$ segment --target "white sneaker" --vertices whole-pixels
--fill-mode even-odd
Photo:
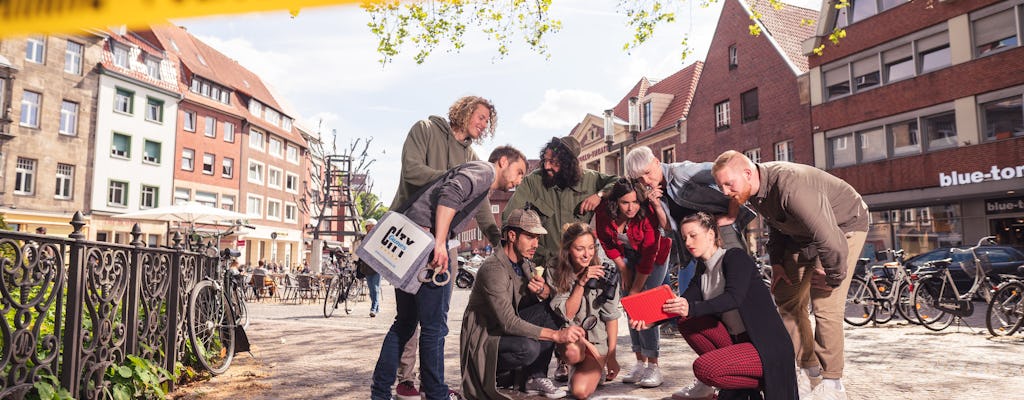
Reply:
[[[631,384],[636,383],[642,379],[646,369],[645,362],[637,361],[630,370],[629,373],[622,377],[622,383]]]
[[[659,366],[656,364],[650,364],[645,370],[643,377],[637,383],[638,386],[646,388],[653,388],[662,385],[663,381],[662,375]]]
[[[568,394],[563,390],[555,386],[550,379],[544,377],[542,378],[530,378],[525,384],[525,393],[532,395],[541,395],[551,399],[557,399],[565,397]]]
[[[804,369],[800,367],[796,367],[796,378],[798,389],[799,399],[804,400],[811,399],[812,393],[813,388],[809,377]]]
[[[847,393],[843,390],[834,388],[832,385],[823,383],[816,386],[811,393],[810,399],[817,400],[848,400]]]
[[[694,382],[690,385],[681,389],[673,394],[672,397],[675,400],[711,399],[715,392],[714,387],[709,386],[694,378]]]

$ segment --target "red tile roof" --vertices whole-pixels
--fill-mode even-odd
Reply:
[[[142,38],[137,36],[130,32],[124,35],[108,30],[104,32],[109,38],[103,42],[103,50],[100,63],[104,69],[129,77],[141,82],[169,91],[179,93],[177,81],[167,81],[154,78],[149,76],[148,71],[144,68],[132,70],[131,66],[145,66],[144,59],[129,60],[129,68],[124,68],[114,63],[112,42],[117,42],[123,45],[137,48],[143,53],[152,55],[162,60],[169,59],[169,64],[174,66],[176,78],[180,72],[177,70],[176,59],[155,47]],[[168,71],[161,71],[162,76]]]
[[[819,11],[786,4],[781,10],[775,10],[767,0],[753,0],[752,8],[762,14],[761,23],[782,50],[785,57],[801,72],[806,72],[808,68],[808,57],[803,54],[802,45],[803,41],[815,35],[816,27],[812,25],[807,25],[800,23],[804,20],[816,21],[819,17]],[[744,1],[739,2],[745,7],[749,5]]]
[[[640,80],[620,101],[613,109],[614,115],[621,120],[628,121],[628,99],[634,96],[643,97],[651,93],[661,93],[673,95],[673,99],[653,127],[640,133],[640,137],[660,131],[670,126],[674,126],[678,120],[687,116],[691,105],[704,63],[698,61],[657,82],[653,83],[645,77]]]

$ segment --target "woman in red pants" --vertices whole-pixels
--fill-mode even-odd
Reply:
[[[699,259],[696,275],[682,296],[667,301],[663,306],[664,312],[682,315],[678,328],[687,342],[699,355],[693,364],[695,383],[672,395],[674,399],[708,399],[713,397],[716,387],[721,389],[718,399],[760,399],[762,390],[765,399],[793,400],[798,398],[793,347],[767,287],[761,282],[753,259],[741,249],[722,249],[714,216],[702,212],[683,218],[680,224],[680,231],[691,254]],[[642,321],[630,321],[631,325],[643,328],[647,325]]]

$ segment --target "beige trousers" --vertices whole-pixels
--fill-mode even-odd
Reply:
[[[823,283],[823,276],[815,277],[815,268],[821,268],[820,259],[807,260],[799,256],[799,253],[787,254],[783,261],[782,272],[788,281],[781,276],[777,270],[772,272],[776,277],[772,290],[780,314],[793,343],[798,365],[803,368],[822,367],[822,378],[837,379],[842,377],[844,365],[844,343],[843,320],[846,296],[855,267],[866,238],[866,232],[857,231],[846,234],[848,249],[848,256],[846,262],[847,274],[840,286],[829,291],[812,288],[812,279],[820,279]],[[814,316],[814,327],[812,328],[808,307],[808,303],[812,308],[810,314]]]

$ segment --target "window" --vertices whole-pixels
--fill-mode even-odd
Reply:
[[[758,89],[756,88],[741,94],[741,104],[742,122],[747,122],[757,120],[759,116],[759,110]]]
[[[67,100],[63,100],[61,108],[59,132],[61,134],[73,136],[77,134],[78,114],[78,104]]]
[[[1005,139],[1017,136],[1024,136],[1024,107],[1022,107],[1022,95],[1018,95],[1011,97],[998,100],[987,103],[981,105],[983,121],[983,129],[984,140],[994,140]]]
[[[154,186],[141,185],[140,200],[140,208],[153,208],[158,207],[159,188]]]
[[[39,118],[41,99],[42,95],[38,93],[25,90],[23,93],[21,105],[20,125],[28,127],[37,128],[39,127]]]
[[[849,72],[846,64],[845,64],[837,68],[824,72],[826,91],[826,98],[830,99],[846,95],[851,93],[849,78]]]
[[[263,115],[262,114],[262,106],[259,102],[252,98],[249,102],[249,112],[254,115],[259,116]]]
[[[233,211],[235,210],[235,197],[232,195],[221,195],[221,208],[226,210]]]
[[[285,222],[296,222],[298,217],[298,209],[296,204],[292,203],[285,203],[284,210],[284,218]]]
[[[856,152],[854,147],[850,145],[852,134],[847,134],[845,135],[829,138],[829,148],[831,155],[831,167],[840,167],[854,164],[856,161]]]
[[[128,184],[127,182],[111,180],[108,185],[108,205],[114,206],[127,207],[128,188]]]
[[[252,195],[248,195],[246,205],[246,213],[251,216],[255,217],[262,218],[263,214],[262,203],[262,198],[257,196]]]
[[[112,44],[112,49],[114,64],[119,67],[127,69],[129,66],[129,59],[128,61],[129,53],[127,47],[115,44]]]
[[[147,55],[145,58],[145,63],[147,74],[150,78],[157,80],[161,80],[160,73],[160,65],[161,61],[157,58],[152,56]]]
[[[885,132],[883,128],[880,127],[873,129],[857,133],[860,150],[860,161],[867,162],[879,160],[887,158],[888,154],[888,147],[885,138]]]
[[[279,189],[282,187],[282,170],[277,168],[271,167],[268,170],[267,186]]]
[[[927,140],[928,150],[952,147],[957,146],[957,137],[955,119],[955,114],[951,112],[942,114],[930,116],[922,118],[922,123]]]
[[[149,97],[147,97],[147,101],[145,119],[149,121],[156,122],[163,122],[163,110],[164,102],[161,100]]]
[[[194,159],[195,155],[194,150],[186,148],[182,150],[181,167],[182,170],[193,171],[194,169]]]
[[[264,184],[264,165],[261,163],[250,159],[248,169],[248,181],[252,183],[260,184]]]
[[[130,114],[133,112],[133,101],[134,93],[125,89],[117,88],[115,93],[114,110],[118,112]]]
[[[761,163],[761,149],[759,148],[748,149],[748,150],[744,151],[744,155],[749,158],[752,162],[757,163]]]
[[[274,137],[269,138],[269,153],[272,155],[280,158],[284,156],[283,151],[283,143],[281,140]]]
[[[64,71],[76,75],[81,75],[82,71],[82,65],[84,45],[69,40],[66,45]]]
[[[8,87],[7,82],[7,78],[0,77],[0,110],[6,110],[6,104],[7,100],[6,99],[7,93],[6,88]]]
[[[295,164],[299,164],[299,148],[296,146],[288,144],[287,147],[287,153],[286,153],[288,161]]]
[[[793,148],[793,143],[791,139],[786,141],[780,142],[775,144],[775,161],[787,161],[792,162],[794,161]]]
[[[275,110],[268,107],[264,109],[265,111],[264,119],[274,125],[280,125],[280,114]]]
[[[56,171],[55,194],[55,199],[71,199],[73,195],[74,167],[73,165],[58,163]]]
[[[851,0],[852,15],[852,19],[851,23],[854,23],[876,14],[877,12],[875,0]]]
[[[195,93],[199,93],[201,88],[202,82],[198,77],[193,75],[193,76],[190,87],[190,91],[194,92]]]
[[[879,65],[877,56],[872,56],[852,63],[853,73],[853,83],[855,91],[860,91],[880,84],[880,78]]]
[[[208,137],[216,137],[216,119],[208,115],[205,119],[205,124],[204,135]]]
[[[281,128],[286,131],[291,131],[292,127],[292,121],[290,118],[286,117],[282,117],[281,124]]]
[[[234,140],[235,134],[235,127],[233,123],[229,122],[224,122],[223,131],[223,136],[225,142],[233,143],[235,139]]]
[[[43,64],[45,57],[45,37],[33,35],[34,36],[28,36],[26,40],[26,50],[25,59],[28,61],[39,64]]]
[[[715,105],[716,124],[715,125],[717,130],[727,129],[729,127],[730,115],[730,111],[729,102],[730,101],[726,100]]]
[[[193,111],[184,111],[184,131],[195,132],[196,128],[196,113]]]
[[[174,205],[180,205],[188,202],[191,198],[191,190],[186,188],[175,188],[174,195]]]
[[[941,32],[941,33],[919,40],[917,46],[919,53],[919,60],[920,64],[919,71],[923,73],[951,65],[951,60],[948,36],[948,32]]]
[[[258,149],[258,150],[262,151],[265,149],[265,145],[264,134],[260,131],[252,129],[251,128],[249,138],[249,144],[250,148]]]
[[[915,72],[911,44],[907,44],[882,53],[885,75],[885,82],[897,81],[914,76]]]
[[[37,160],[20,157],[18,156],[16,166],[16,175],[14,193],[24,195],[30,195],[34,194],[34,180],[36,173]]]
[[[131,137],[127,135],[115,132],[112,136],[111,149],[111,156],[114,157],[127,159],[131,157]]]
[[[266,218],[273,220],[281,220],[281,206],[282,204],[280,200],[272,199],[267,199],[267,203]]]
[[[989,16],[975,20],[972,24],[974,43],[975,55],[979,57],[1017,46],[1019,42],[1017,35],[1014,12],[1015,8],[1010,8]]]
[[[500,212],[499,205],[495,204],[492,204],[491,207],[491,212],[492,214],[496,214]]]
[[[147,236],[147,246],[153,248],[159,246],[161,242],[162,244],[162,239],[161,235],[154,234],[150,234],[148,235]]]
[[[234,159],[225,157],[222,160],[222,177],[229,178],[233,178],[233,169]]]
[[[298,175],[288,172],[285,179],[285,190],[294,193],[298,193]]]
[[[149,140],[144,140],[144,148],[143,161],[147,163],[160,164],[161,160],[161,143]]]
[[[729,65],[729,69],[734,69],[738,67],[738,50],[735,44],[728,47]]]
[[[652,102],[648,101],[643,103],[643,109],[642,124],[641,130],[645,130],[649,129],[653,127],[653,119]]]
[[[217,203],[217,194],[212,192],[196,191],[195,198],[194,202],[207,206],[212,207],[216,207]]]
[[[921,148],[918,135],[918,124],[916,120],[912,120],[891,124],[888,128],[894,156],[899,156],[911,154],[916,154],[921,152]]]
[[[203,163],[202,170],[203,174],[212,175],[214,174],[215,155],[210,153],[203,153]]]
[[[666,163],[675,163],[674,147],[670,147],[668,148],[662,149],[661,154],[661,162]]]

